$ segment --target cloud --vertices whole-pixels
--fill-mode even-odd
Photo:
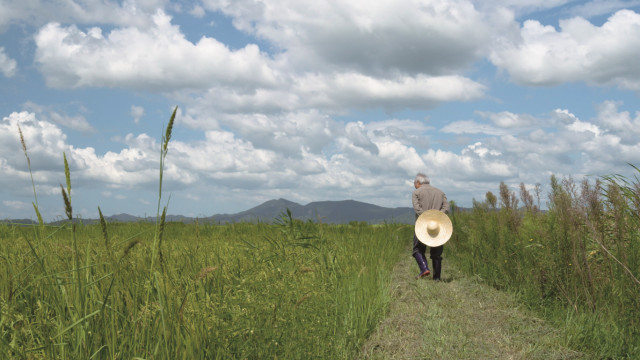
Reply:
[[[94,27],[85,32],[74,26],[64,27],[58,23],[46,24],[35,36],[36,48],[35,61],[44,76],[48,86],[56,88],[99,87],[121,87],[161,92],[166,92],[181,89],[203,89],[220,84],[237,87],[250,86],[269,86],[275,83],[278,75],[269,67],[269,59],[261,53],[256,45],[249,45],[233,52],[225,45],[212,38],[203,37],[195,44],[188,41],[177,26],[171,24],[170,17],[159,10],[153,17],[153,26],[148,29],[140,29],[131,27],[115,29],[105,36],[100,28]]]
[[[359,148],[374,155],[378,155],[378,148],[371,140],[366,133],[364,124],[359,121],[357,122],[351,122],[347,124],[345,128],[346,142],[348,145]]]
[[[39,121],[34,113],[24,112],[15,112],[4,118],[0,124],[0,153],[5,162],[6,166],[16,171],[20,171],[23,176],[26,174],[26,159],[20,156],[16,156],[22,149],[18,128],[20,126],[28,153],[31,159],[31,167],[46,171],[51,171],[60,168],[56,165],[61,163],[62,153],[69,150],[69,146],[66,143],[66,135],[62,132],[60,128],[49,122],[43,121]],[[47,176],[43,174],[43,179]]]
[[[385,109],[392,110],[406,108],[429,109],[447,101],[470,101],[484,97],[486,89],[484,85],[460,76],[446,76],[434,77],[422,76],[381,79],[354,73],[337,73],[335,74],[290,74],[289,82],[280,84],[278,88],[232,89],[225,87],[212,88],[203,93],[182,92],[177,95],[180,100],[188,105],[188,121],[190,126],[198,128],[209,129],[217,127],[223,118],[230,118],[235,123],[238,117],[256,117],[261,114],[267,117],[284,118],[283,113],[295,113],[320,112],[329,115],[342,115],[354,109]]]
[[[38,26],[54,21],[68,23],[98,24],[133,25],[141,27],[151,24],[151,15],[159,8],[167,4],[169,0],[126,0],[122,1],[106,0],[10,0],[0,3],[0,33],[13,24],[26,24]]]
[[[482,57],[495,34],[500,33],[514,25],[511,13],[500,9],[489,12],[478,12],[472,3],[458,0],[433,2],[411,1],[403,2],[401,6],[395,1],[384,0],[373,3],[364,1],[299,3],[288,1],[275,1],[263,2],[258,5],[251,1],[237,1],[207,0],[203,2],[208,10],[220,11],[233,18],[234,26],[259,38],[266,39],[283,51],[291,65],[298,69],[324,69],[330,71],[337,69],[349,69],[358,73],[382,75],[391,73],[439,75],[450,74],[469,67],[474,61]]]
[[[319,153],[324,147],[328,146],[340,130],[337,123],[326,115],[312,110],[307,112],[293,112],[270,116],[262,114],[234,114],[225,116],[219,120],[229,129],[258,148],[281,152],[287,156],[295,156],[300,153],[301,148],[314,153]]]
[[[199,19],[205,16],[205,11],[203,7],[199,5],[195,5],[189,12],[190,14]]]
[[[521,38],[518,42],[504,41],[492,51],[490,58],[494,65],[509,72],[512,80],[519,84],[539,86],[555,85],[566,82],[582,81],[593,84],[606,85],[614,85],[624,89],[640,91],[640,68],[635,64],[640,56],[640,14],[630,10],[620,10],[614,14],[601,26],[596,26],[581,17],[560,20],[560,32],[551,26],[545,26],[534,20],[526,20],[521,29]]]
[[[366,66],[380,67],[382,72],[346,65],[337,60],[329,58],[314,65],[317,50],[302,52],[307,57],[296,57],[294,50],[288,48],[272,56],[262,52],[255,44],[233,51],[215,39],[205,36],[195,43],[188,41],[178,26],[171,24],[171,18],[159,10],[152,18],[153,22],[148,28],[124,27],[111,30],[107,33],[96,27],[87,30],[51,23],[41,28],[35,36],[36,48],[35,62],[45,78],[47,85],[54,88],[113,87],[161,92],[180,99],[189,110],[183,120],[190,126],[206,130],[217,129],[220,119],[255,118],[263,115],[286,119],[286,113],[296,114],[310,112],[312,108],[327,115],[344,114],[353,109],[431,109],[444,102],[477,100],[485,96],[486,86],[471,79],[454,73],[461,68],[453,63],[466,57],[456,50],[442,63],[452,67],[447,71],[429,69],[429,59],[418,60],[426,68],[395,70],[406,66],[399,62],[413,57],[408,54],[399,54],[385,64]],[[442,26],[437,36],[459,36],[465,41],[485,30],[466,28],[467,34],[458,34],[456,29],[466,14],[479,21],[482,16],[469,3],[456,1],[441,7],[422,9],[412,26],[421,26],[418,20],[432,19],[432,12],[446,16],[428,27]],[[356,13],[360,6],[343,8],[347,21],[361,27],[363,21],[374,26],[384,18],[382,10],[391,3],[361,17]],[[461,51],[475,54],[463,61],[469,65],[480,56],[475,53],[483,44],[455,44],[454,39],[449,39],[446,46],[474,48]],[[265,19],[267,26],[273,26],[269,21],[283,20],[281,31],[285,31],[288,18],[282,19],[274,15],[273,20]],[[308,32],[307,36],[315,36],[317,29],[311,26],[299,29]],[[388,36],[405,36],[405,28],[397,34],[391,32]],[[240,27],[244,18],[236,17],[233,22]],[[284,4],[268,4],[275,10]],[[370,44],[372,50],[386,44]],[[448,54],[440,52],[437,57],[439,61]],[[277,45],[277,37],[266,39]],[[389,44],[396,43],[398,39],[386,39]],[[430,54],[439,49],[422,49]],[[240,11],[239,16],[252,16]],[[417,43],[414,47],[431,46]],[[430,32],[436,28],[422,29]],[[297,7],[295,11],[307,11]]]
[[[389,120],[384,120],[367,123],[366,126],[371,137],[377,141],[394,141],[417,148],[427,148],[430,141],[428,134],[436,129],[432,126],[427,125],[424,121],[405,119],[391,119]]]
[[[17,67],[17,62],[13,59],[7,56],[5,53],[4,47],[0,47],[0,70],[4,75],[5,77],[9,78],[15,75]]]
[[[139,123],[141,118],[144,114],[144,108],[140,106],[131,105],[131,116],[133,117],[134,123],[138,124]]]
[[[483,97],[486,89],[483,85],[462,76],[435,76],[417,75],[412,77],[404,76],[388,78],[377,78],[356,73],[338,73],[331,75],[307,75],[296,79],[295,92],[305,94],[306,105],[333,108],[343,108],[347,107],[366,108],[378,107],[389,108],[402,108],[406,107],[419,108],[431,108],[442,102],[449,101],[465,101],[477,99]]]
[[[620,103],[607,101],[597,106],[598,115],[593,119],[580,119],[567,110],[554,110],[551,116],[556,118],[556,127],[548,130],[536,129],[526,134],[502,136],[488,141],[490,147],[499,151],[507,162],[514,164],[520,162],[519,169],[522,177],[536,177],[535,173],[571,174],[578,176],[589,174],[603,175],[626,169],[628,163],[640,163],[640,145],[637,140],[640,135],[638,128],[640,124],[640,111],[633,118],[628,111],[619,111]]]
[[[519,17],[529,13],[551,9],[560,7],[566,4],[573,2],[575,0],[474,0],[473,2],[475,6],[483,11],[493,11],[493,9],[503,7],[515,12]]]
[[[96,131],[94,127],[90,125],[84,116],[80,115],[70,116],[66,114],[58,112],[49,106],[43,106],[30,102],[26,102],[24,105],[25,109],[34,112],[40,120],[48,121],[59,124],[71,129],[79,131],[85,134],[90,134]]]
[[[621,102],[605,101],[597,107],[597,113],[596,124],[608,133],[619,137],[622,143],[632,145],[638,143],[638,138],[640,138],[640,111],[636,111],[634,118],[628,111],[618,111],[618,108],[623,104]]]
[[[492,123],[500,128],[510,129],[513,128],[525,128],[534,125],[540,121],[532,116],[528,114],[516,114],[506,111],[498,113],[494,113],[478,111],[477,114],[484,118],[490,119]]]
[[[504,179],[510,178],[517,175],[517,166],[504,161],[504,160],[495,156],[488,157],[480,156],[479,150],[473,151],[473,148],[481,144],[475,144],[470,149],[471,151],[464,151],[460,154],[439,149],[431,149],[421,156],[422,157],[430,174],[438,174],[438,177],[460,181],[498,182]],[[497,152],[491,152],[492,155]]]
[[[486,124],[479,123],[473,120],[463,120],[459,121],[455,121],[445,126],[440,130],[444,133],[463,134],[477,134],[500,135],[504,135],[508,133],[506,130],[500,129],[490,125]]]
[[[481,158],[485,158],[488,155],[496,157],[501,155],[502,154],[498,151],[489,149],[483,146],[484,145],[480,142],[476,142],[476,143],[469,145],[464,149],[463,148],[462,154],[474,154]]]
[[[209,202],[213,188],[218,193],[242,193],[238,199],[254,204],[273,198],[282,197],[302,202],[319,200],[311,194],[322,194],[322,199],[361,199],[389,206],[408,206],[406,198],[411,177],[420,171],[427,171],[437,185],[445,185],[453,200],[476,196],[494,188],[501,180],[510,183],[547,183],[549,174],[605,174],[625,167],[627,162],[640,163],[640,146],[637,142],[640,114],[621,110],[623,103],[607,102],[598,105],[598,115],[592,119],[580,119],[568,110],[552,110],[550,119],[558,128],[531,127],[518,129],[518,133],[500,133],[513,130],[490,125],[496,132],[487,134],[481,141],[473,140],[458,150],[428,148],[429,137],[440,138],[447,129],[437,130],[423,121],[390,119],[366,123],[354,121],[344,123],[317,113],[283,114],[281,118],[267,117],[238,117],[236,127],[254,127],[242,133],[220,129],[206,130],[204,140],[187,141],[171,140],[164,174],[165,190],[172,193],[172,203],[178,204],[198,198]],[[0,182],[16,190],[14,194],[29,197],[31,190],[26,158],[12,155],[21,150],[17,127],[19,123],[25,138],[38,194],[52,194],[59,198],[59,183],[64,183],[62,152],[69,158],[75,193],[98,190],[104,199],[140,199],[149,203],[157,194],[146,190],[157,184],[159,142],[145,134],[129,134],[122,139],[122,149],[100,153],[90,147],[79,148],[68,144],[66,135],[58,125],[41,119],[34,112],[11,113],[0,124],[0,170],[4,174]],[[95,208],[89,201],[97,201],[76,196],[74,201],[84,201],[78,208]],[[425,139],[418,147],[416,137]],[[26,202],[22,197],[8,200]],[[25,185],[16,189],[16,183]]]
[[[29,203],[18,201],[5,200],[2,202],[5,207],[10,208],[14,210],[25,210],[29,209],[32,205]]]
[[[35,113],[22,112],[11,114],[3,119],[0,128],[0,160],[6,168],[7,181],[22,184],[30,183],[26,158],[14,155],[22,149],[18,129],[18,124],[23,134],[35,183],[40,192],[49,193],[57,188],[58,183],[64,183],[63,152],[67,156],[76,185],[89,187],[103,185],[113,188],[128,188],[145,185],[154,181],[157,175],[157,155],[159,151],[159,145],[144,134],[134,138],[131,134],[125,139],[129,147],[118,152],[108,152],[103,155],[97,155],[92,147],[78,148],[67,143],[67,137],[61,129],[51,122],[39,119]],[[59,189],[53,193],[59,193]]]
[[[576,121],[568,126],[567,125],[567,129],[572,131],[579,132],[583,132],[587,131],[591,132],[597,136],[601,134],[601,132],[597,125],[591,123],[585,122],[579,121],[581,120],[576,120]]]

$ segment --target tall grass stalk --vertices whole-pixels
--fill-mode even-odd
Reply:
[[[145,303],[146,308],[150,306],[150,296],[153,290],[158,294],[158,302],[161,298],[160,291],[157,274],[155,271],[155,262],[157,257],[162,254],[160,249],[163,231],[165,226],[166,206],[164,208],[162,218],[160,215],[164,169],[165,161],[168,151],[168,146],[171,136],[178,107],[176,106],[173,111],[168,123],[165,133],[162,138],[160,151],[159,172],[158,199],[156,218],[156,228],[152,250],[151,262],[149,270],[149,277],[150,285],[147,292],[147,299]],[[162,320],[163,332],[163,343],[166,356],[167,354],[167,332],[165,318],[165,307],[161,305],[160,310]],[[147,332],[146,341],[149,344],[151,337],[151,333]]]
[[[43,219],[39,210],[37,195],[35,184],[31,167],[30,157],[28,155],[27,148],[21,128],[18,123],[18,128],[20,140],[22,146],[23,152],[26,158],[32,186],[35,202],[32,203],[41,229],[44,225]]]

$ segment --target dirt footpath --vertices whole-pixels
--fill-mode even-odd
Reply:
[[[588,359],[586,355],[563,347],[562,332],[524,310],[509,294],[498,291],[460,273],[447,259],[443,259],[443,281],[437,282],[427,279],[415,280],[418,269],[408,249],[407,255],[395,266],[392,285],[393,300],[387,317],[364,345],[361,359],[447,359]]]

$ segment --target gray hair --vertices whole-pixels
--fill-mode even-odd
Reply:
[[[430,180],[429,180],[428,176],[422,173],[418,173],[416,176],[414,181],[420,184],[430,184]]]

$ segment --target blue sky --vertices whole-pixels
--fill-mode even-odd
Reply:
[[[174,105],[179,110],[166,162],[162,203],[169,204],[169,213],[200,217],[241,211],[278,197],[305,204],[314,201],[352,199],[389,207],[410,206],[413,176],[421,171],[462,207],[483,199],[487,190],[496,193],[502,180],[517,192],[521,182],[531,189],[540,183],[543,207],[551,174],[576,178],[617,173],[633,177],[631,164],[640,165],[640,0],[603,0],[585,1],[473,0],[312,2],[241,0],[227,1],[109,0],[7,0],[0,5],[0,218],[34,218],[34,191],[18,132],[20,125],[26,143],[40,211],[47,221],[64,217],[60,185],[64,183],[63,152],[70,161],[74,214],[84,218],[96,218],[98,205],[104,214],[155,215],[158,198],[159,142]]]

